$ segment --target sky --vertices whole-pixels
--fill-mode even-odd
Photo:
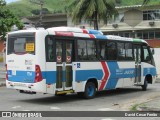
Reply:
[[[9,3],[17,1],[18,0],[4,0],[8,3]]]

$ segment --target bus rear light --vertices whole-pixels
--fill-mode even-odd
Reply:
[[[6,80],[8,80],[8,73],[7,68],[7,64],[5,64],[6,70]]]
[[[36,65],[35,68],[35,82],[34,80],[35,83],[38,82],[42,81],[42,75],[41,70],[39,65]]]

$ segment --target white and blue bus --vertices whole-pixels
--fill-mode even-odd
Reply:
[[[99,31],[68,27],[53,27],[55,28],[41,29],[23,30],[12,32],[7,35],[6,65],[7,72],[6,75],[6,84],[7,88],[15,89],[20,91],[22,93],[35,93],[39,92],[43,93],[47,93],[55,95],[64,95],[68,93],[78,93],[78,95],[82,95],[86,98],[93,98],[97,91],[108,90],[133,86],[140,86],[144,90],[146,90],[149,83],[151,84],[155,82],[156,76],[156,70],[154,60],[149,46],[143,39],[128,38],[110,35],[104,35]]]

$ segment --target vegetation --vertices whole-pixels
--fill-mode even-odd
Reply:
[[[82,21],[80,20],[83,20],[91,22],[93,21],[94,25],[94,29],[98,30],[98,21],[103,20],[105,22],[109,19],[110,19],[114,16],[112,15],[117,15],[118,13],[118,12],[115,8],[115,2],[112,0],[77,0],[75,1],[68,7],[71,8],[71,12],[72,20],[74,23],[78,23]]]
[[[6,2],[4,0],[0,0],[0,35],[3,40],[6,34],[6,32],[10,31],[12,26],[15,25],[19,28],[22,28],[22,25],[18,18],[9,10],[6,8]]]
[[[38,13],[40,12],[37,10],[40,10],[40,6],[36,4],[30,2],[30,0],[19,0],[19,1],[8,4],[7,7],[16,15],[21,18],[23,17],[35,15]],[[59,13],[66,12],[66,8],[70,3],[74,1],[75,0],[44,0],[44,4],[43,7],[45,11],[46,9],[50,12],[48,13]],[[35,13],[36,11],[36,14]]]
[[[37,10],[41,9],[39,8],[41,7],[37,5],[30,2],[30,0],[19,0],[19,1],[11,3],[7,5],[8,9],[10,10],[16,15],[21,18],[23,17],[30,16],[33,14],[32,11]],[[51,13],[59,13],[66,12],[66,8],[73,2],[76,0],[44,0],[44,4],[43,8],[47,8],[50,12]],[[115,5],[117,6],[121,6],[136,5],[143,4],[144,1],[151,1],[147,4],[160,4],[160,1],[158,0],[115,0],[117,4]]]

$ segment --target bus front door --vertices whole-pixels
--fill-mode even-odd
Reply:
[[[57,78],[56,79],[56,89],[59,91],[71,90],[73,89],[72,86],[72,58],[73,54],[72,56],[73,43],[72,41],[68,41],[64,40],[66,41],[57,40],[56,43],[56,71],[57,69],[56,74]]]
[[[139,45],[134,45],[134,49],[135,63],[135,85],[137,85],[141,83],[141,46]]]

